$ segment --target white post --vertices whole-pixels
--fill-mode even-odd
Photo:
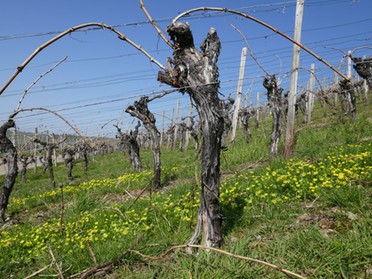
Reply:
[[[236,134],[236,131],[238,119],[238,114],[241,107],[241,101],[242,91],[244,76],[246,57],[247,48],[245,46],[242,50],[241,55],[240,69],[238,82],[236,98],[234,104],[234,110],[232,124],[232,130],[230,142],[234,142]]]
[[[53,157],[54,165],[56,168],[57,164],[57,155],[56,148],[53,148]],[[55,141],[55,135],[53,132],[52,137],[52,142],[54,145]]]
[[[368,87],[367,82],[365,79],[363,82],[363,89],[365,97],[365,101],[368,101]]]
[[[167,145],[168,150],[171,146],[170,147],[172,137],[174,136],[170,134],[168,135],[167,144]],[[174,125],[174,108],[172,108],[171,121],[171,125]]]
[[[347,79],[348,77],[351,81],[352,73],[352,62],[351,58],[352,52],[350,51],[348,51],[347,64]],[[351,98],[350,94],[347,94],[347,112],[350,112],[352,109]]]
[[[258,126],[260,115],[260,94],[261,93],[257,92],[257,98],[256,113],[256,128],[258,128]]]
[[[332,89],[333,87],[334,101],[335,106],[337,106],[338,100],[338,93],[336,91],[337,86],[338,82],[338,74],[336,73],[334,73],[334,79]]]
[[[165,112],[163,109],[162,114],[162,125],[160,139],[160,145],[161,147],[163,143],[165,130],[164,129],[165,116]]]
[[[313,106],[314,94],[315,76],[315,64],[311,64],[310,74],[309,85],[308,96],[306,106],[306,112],[307,120],[306,118],[307,123],[310,123],[311,121],[311,117]]]
[[[18,144],[17,139],[17,130],[18,129],[14,128],[13,133],[13,143],[14,147],[18,148],[17,147]]]
[[[38,160],[37,155],[37,143],[34,143],[34,157],[35,161],[34,166],[34,173],[38,172],[37,171]],[[38,134],[38,129],[36,126],[35,131],[35,138],[37,138]]]
[[[190,135],[190,131],[188,130],[186,130],[186,135],[185,146],[185,150],[189,149],[188,148]],[[193,106],[192,108],[192,103],[190,103],[189,112],[189,117],[187,121],[187,124],[190,125],[191,123],[192,112]]]
[[[350,78],[351,78],[352,74],[352,66],[351,53],[352,55],[351,51],[348,51],[347,64],[347,77]]]
[[[180,104],[180,100],[178,100],[177,103],[176,113],[176,117],[175,122],[176,124],[174,132],[174,139],[172,149],[175,148],[178,137],[179,123],[178,124],[179,120],[179,116]]]
[[[294,43],[293,47],[292,68],[290,80],[290,87],[288,99],[288,108],[287,121],[286,134],[285,151],[284,153],[285,157],[289,157],[292,155],[293,151],[294,133],[295,107],[297,88],[298,74],[299,63],[300,57],[300,47]],[[295,29],[294,40],[300,44],[301,38],[301,34],[302,24],[304,5],[304,0],[297,0],[296,9],[295,25]]]

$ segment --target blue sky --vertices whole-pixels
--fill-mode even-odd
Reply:
[[[117,39],[116,35],[106,30],[95,29],[72,33],[43,50],[28,65],[0,97],[0,122],[5,121],[15,108],[25,89],[39,76],[68,55],[68,59],[39,81],[28,93],[22,104],[22,108],[43,107],[58,112],[86,135],[115,136],[114,124],[119,124],[124,130],[130,128],[136,121],[123,111],[142,95],[157,94],[170,88],[156,81],[159,68],[131,46]],[[171,49],[160,39],[140,8],[139,1],[80,1],[14,0],[1,3],[2,9],[0,39],[0,82],[1,88],[16,69],[37,47],[68,28],[88,22],[101,22],[113,26],[148,51],[161,63],[166,64],[166,58],[172,55]],[[240,34],[232,28],[231,23],[243,33],[256,57],[266,70],[283,79],[282,87],[288,91],[291,65],[292,44],[273,32],[249,20],[225,13],[199,12],[181,20],[189,22],[194,35],[195,43],[198,47],[211,27],[216,29],[222,42],[222,48],[219,60],[221,87],[221,98],[229,96],[235,97],[240,63],[241,49],[246,45]],[[372,0],[305,0],[301,42],[337,68],[344,53],[358,47],[371,45],[372,33]],[[144,0],[145,6],[164,32],[174,16],[188,9],[202,6],[225,7],[249,14],[269,24],[293,37],[296,0],[272,0],[230,1],[162,0],[152,1]],[[56,133],[74,133],[64,122],[50,114],[35,112],[21,114],[16,119],[18,130],[33,132],[36,127],[41,131],[48,131]],[[151,102],[150,109],[156,115],[159,129],[166,128],[179,102],[179,116],[187,116],[189,109],[189,97],[178,93],[174,93],[162,99]],[[246,100],[255,104],[259,92],[261,105],[266,99],[262,81],[265,74],[248,54],[244,79],[243,94],[248,94]],[[333,81],[333,72],[310,55],[301,51],[299,92],[304,89],[309,76],[310,65],[314,62],[318,80],[327,83]],[[371,55],[372,49],[365,48],[354,53],[360,56]],[[344,62],[340,68],[345,74],[346,70]]]

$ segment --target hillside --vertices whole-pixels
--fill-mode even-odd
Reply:
[[[0,227],[0,278],[28,278],[46,276],[65,278],[86,278],[90,276],[111,278],[287,278],[282,269],[290,271],[299,278],[372,278],[372,236],[370,230],[372,226],[372,115],[371,104],[358,101],[356,120],[341,112],[316,104],[312,122],[296,127],[295,155],[289,160],[270,157],[268,147],[271,128],[271,116],[262,119],[258,128],[251,128],[252,140],[248,144],[239,131],[237,141],[221,154],[221,205],[223,217],[224,245],[220,251],[193,248],[194,254],[190,255],[185,249],[174,246],[187,244],[194,231],[199,202],[200,164],[192,147],[185,151],[162,149],[162,182],[165,187],[162,191],[150,191],[148,186],[152,176],[152,151],[140,150],[145,170],[141,172],[132,171],[127,156],[119,152],[91,157],[89,169],[85,173],[82,161],[76,161],[73,182],[68,182],[65,165],[59,164],[55,169],[57,188],[51,189],[49,177],[39,169],[37,173],[28,172],[26,182],[17,181],[8,210],[9,220]],[[253,263],[252,258],[274,265],[270,267],[262,263]]]

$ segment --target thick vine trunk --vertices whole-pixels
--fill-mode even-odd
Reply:
[[[130,131],[129,135],[127,139],[128,140],[131,157],[132,164],[133,168],[139,171],[141,171],[143,170],[142,163],[140,157],[140,148],[137,138],[139,132],[140,122],[138,122],[138,123],[136,126],[134,132]]]
[[[142,163],[140,157],[140,148],[139,144],[137,140],[138,132],[139,132],[140,122],[139,121],[137,125],[136,126],[134,131],[130,131],[129,134],[121,132],[121,127],[120,129],[117,125],[113,125],[117,128],[118,132],[117,138],[120,138],[120,141],[123,146],[124,144],[124,149],[127,151],[129,160],[131,164],[131,168],[136,170],[141,171],[143,170]]]
[[[152,149],[154,157],[154,173],[152,182],[152,186],[154,189],[158,189],[162,188],[161,181],[161,162],[160,139],[160,133],[157,128],[155,124],[156,120],[153,114],[149,111],[147,103],[149,102],[149,98],[146,96],[141,97],[139,101],[134,102],[134,105],[130,106],[126,109],[126,112],[142,121],[146,129],[150,134],[152,142]]]
[[[79,157],[80,155],[83,159],[84,163],[84,172],[86,173],[88,170],[89,165],[88,150],[89,146],[85,143],[80,143],[78,146]]]
[[[270,77],[265,77],[263,85],[267,90],[268,101],[270,109],[272,114],[273,120],[272,131],[270,143],[270,155],[276,156],[278,152],[279,142],[282,130],[281,126],[283,121],[282,104],[281,92],[282,94],[283,89],[278,86],[274,75]]]
[[[356,64],[353,67],[360,77],[361,77],[365,80],[366,80],[369,90],[372,90],[372,56],[366,58],[356,57],[351,57],[352,61]]]
[[[35,162],[34,158],[32,156],[28,157],[21,155],[19,159],[19,160],[21,164],[21,171],[20,171],[22,178],[22,182],[25,182],[26,180],[27,169],[28,165]]]
[[[346,114],[351,114],[354,119],[356,115],[356,102],[355,89],[353,85],[350,81],[346,80],[342,80],[339,82],[340,88],[340,93],[342,94],[346,104],[344,109]]]
[[[247,107],[240,109],[238,113],[240,121],[241,121],[243,128],[243,133],[247,142],[249,143],[251,140],[251,132],[249,126],[249,121],[251,117],[251,110]]]
[[[51,146],[47,146],[47,164],[49,171],[50,178],[51,180],[51,184],[54,189],[56,186],[54,174],[53,164],[52,157],[52,152],[53,148]]]
[[[66,147],[62,150],[62,154],[66,167],[67,165],[67,176],[69,181],[72,181],[73,179],[72,170],[73,170],[75,155],[77,152],[77,147]]]
[[[149,128],[151,127],[147,128],[148,129],[150,133],[152,141],[152,148],[154,159],[154,168],[153,183],[153,188],[158,189],[162,188],[161,181],[161,160],[160,139],[160,135],[159,131],[158,131],[155,126],[155,130],[154,127]]]
[[[33,142],[40,144],[46,149],[46,163],[48,170],[49,168],[49,173],[52,187],[55,188],[56,186],[54,174],[53,164],[52,157],[53,150],[57,148],[59,143],[58,144],[52,143],[47,143],[36,138],[32,140],[34,141]],[[64,141],[65,139],[64,140],[60,142],[60,143]]]
[[[8,205],[9,199],[10,196],[17,177],[18,172],[17,159],[17,151],[12,142],[7,138],[6,133],[9,128],[15,127],[15,123],[13,120],[9,120],[0,127],[0,150],[3,154],[6,159],[8,165],[8,169],[0,194],[0,222],[5,222],[5,211]]]
[[[172,64],[175,66],[166,73],[160,72],[158,76],[159,81],[166,83],[174,87],[180,88],[180,92],[187,92],[194,103],[199,116],[202,135],[201,156],[201,181],[202,185],[199,211],[198,216],[198,224],[195,233],[189,242],[194,244],[201,228],[203,231],[203,242],[210,247],[220,247],[222,240],[222,217],[220,211],[220,162],[221,140],[224,129],[224,104],[218,97],[218,90],[219,86],[217,62],[221,46],[220,41],[215,30],[211,29],[201,47],[201,52],[196,49],[194,45],[192,33],[187,23],[174,22],[166,29],[175,45]]]

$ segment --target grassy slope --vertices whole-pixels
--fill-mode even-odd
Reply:
[[[133,199],[150,181],[151,173],[131,173],[127,159],[121,153],[95,158],[88,173],[84,174],[81,163],[77,163],[74,171],[75,179],[72,185],[68,185],[64,166],[56,167],[56,182],[64,185],[62,200],[60,187],[52,192],[47,175],[28,173],[28,182],[16,184],[9,210],[13,221],[5,224],[0,232],[0,278],[22,278],[51,263],[51,251],[61,264],[65,275],[72,275],[95,265],[89,247],[93,252],[99,264],[115,261],[116,269],[106,277],[111,278],[227,278],[283,278],[287,278],[281,273],[263,266],[213,253],[200,251],[197,257],[186,254],[183,250],[171,254],[161,261],[153,261],[125,251],[135,244],[134,249],[155,257],[174,245],[185,244],[193,233],[198,202],[198,183],[199,166],[191,149],[185,152],[163,150],[162,155],[164,169],[163,180],[168,187],[161,193],[146,193],[134,204]],[[372,116],[370,105],[359,104],[357,118],[354,122],[346,116],[318,108],[311,125],[297,129],[295,158],[290,162],[277,158],[270,158],[267,149],[270,131],[270,118],[257,130],[253,130],[253,141],[248,144],[240,140],[221,155],[222,171],[221,199],[224,219],[225,245],[221,248],[232,253],[264,260],[303,275],[315,278],[365,278],[372,268],[371,205],[371,156],[362,157],[357,161],[361,154],[371,152]],[[145,169],[151,169],[152,153],[145,150],[142,154]],[[57,274],[56,266],[50,266],[43,274]],[[314,193],[309,190],[314,183]],[[329,181],[330,187],[322,187]],[[61,217],[61,205],[65,208]]]

